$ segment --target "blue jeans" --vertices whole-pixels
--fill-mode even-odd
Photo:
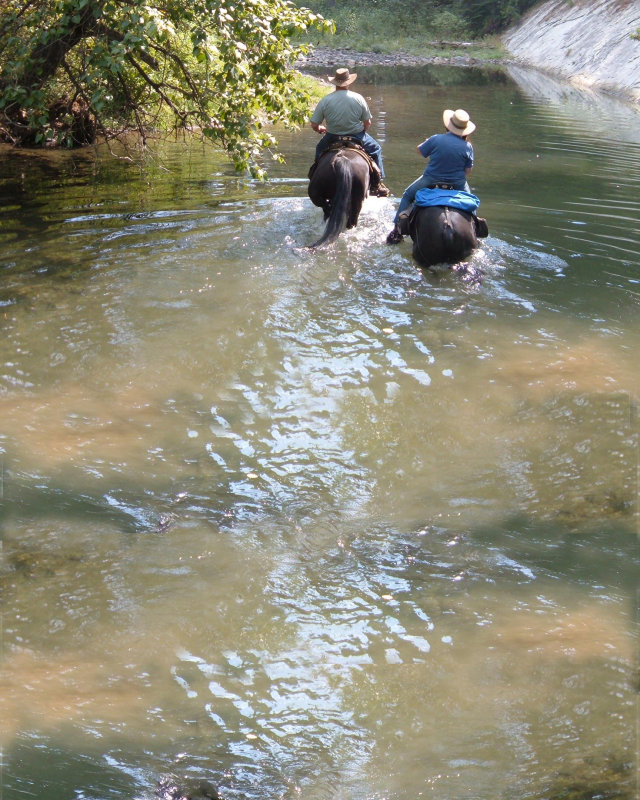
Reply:
[[[356,134],[348,134],[349,138],[357,140],[380,169],[381,176],[384,180],[385,175],[383,166],[382,155],[382,150],[380,144],[371,136],[365,130]],[[343,137],[341,135],[325,133],[316,146],[316,160],[318,160],[321,154],[335,141]]]
[[[426,179],[424,174],[406,188],[403,194],[394,219],[394,224],[397,225],[400,213],[407,209],[415,200],[416,193],[421,189],[433,184],[433,179]],[[465,181],[465,186],[460,188],[465,191],[470,192],[469,184]]]

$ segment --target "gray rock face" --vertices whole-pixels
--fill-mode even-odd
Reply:
[[[640,3],[636,0],[548,0],[530,11],[519,24],[503,36],[503,44],[515,58],[536,68],[561,75],[577,85],[607,91],[640,102],[640,41],[631,37],[640,27]]]

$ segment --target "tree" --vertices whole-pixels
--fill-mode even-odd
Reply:
[[[308,47],[294,44],[294,37],[303,35],[310,27],[328,31],[333,26],[319,15],[285,0],[0,0],[0,138],[17,145],[73,145],[90,143],[99,132],[107,139],[135,130],[144,146],[150,131],[160,129],[190,129],[224,148],[238,170],[249,168],[255,176],[263,173],[258,163],[264,152],[278,144],[266,127],[271,122],[294,128],[305,122],[310,98],[297,85],[293,63]]]
[[[453,0],[458,3],[463,15],[476,35],[501,32],[518,20],[525,12],[539,0]]]

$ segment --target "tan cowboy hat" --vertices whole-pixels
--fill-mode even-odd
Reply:
[[[443,120],[446,128],[453,133],[459,136],[465,136],[470,134],[476,129],[476,125],[471,121],[468,113],[462,109],[452,110],[448,109],[443,112]]]
[[[337,68],[334,77],[328,77],[328,80],[338,86],[347,86],[354,82],[357,77],[357,73],[350,73],[347,68]]]

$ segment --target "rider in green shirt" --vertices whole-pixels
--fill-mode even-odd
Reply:
[[[327,79],[335,85],[335,90],[321,99],[316,107],[311,118],[311,125],[314,130],[323,135],[316,148],[316,161],[325,150],[335,141],[344,136],[348,136],[360,143],[363,148],[379,168],[381,179],[385,178],[380,144],[367,132],[371,124],[372,116],[365,99],[359,94],[348,89],[349,85],[355,81],[357,74],[349,72],[348,68],[339,68],[333,77]],[[389,190],[380,180],[376,193],[378,196],[385,197],[389,195]]]

